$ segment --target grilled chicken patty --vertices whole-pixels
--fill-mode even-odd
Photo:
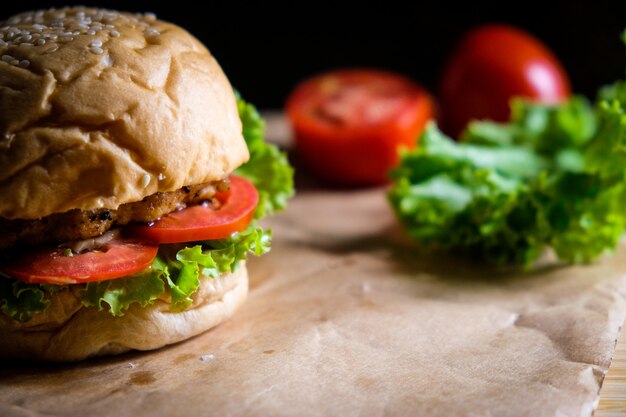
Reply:
[[[229,180],[223,180],[215,182],[183,187],[177,191],[155,193],[138,202],[124,204],[115,209],[97,209],[86,211],[76,209],[63,213],[55,214],[36,220],[9,220],[0,218],[0,250],[5,250],[17,245],[35,245],[47,243],[72,241],[86,239],[102,235],[114,226],[127,224],[131,222],[139,222],[146,223],[154,221],[171,212],[212,198],[217,191],[227,191],[229,187]]]

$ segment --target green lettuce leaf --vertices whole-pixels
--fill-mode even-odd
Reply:
[[[46,297],[46,293],[56,286],[42,286],[23,283],[23,282],[0,277],[0,311],[7,316],[19,321],[27,321],[31,319],[33,315],[44,311],[49,307],[50,302]],[[57,286],[63,288],[65,286]]]
[[[431,124],[420,139],[420,147],[402,154],[400,166],[392,173],[394,184],[389,193],[389,199],[397,215],[412,236],[426,248],[463,249],[480,257],[500,263],[514,262],[529,265],[548,247],[552,247],[562,260],[568,262],[587,262],[614,248],[626,225],[626,184],[623,167],[626,163],[626,121],[620,100],[603,101],[593,109],[584,99],[575,97],[561,105],[550,106],[516,100],[513,104],[512,118],[509,123],[476,122],[471,124],[459,142],[452,141]]]
[[[131,276],[112,280],[88,283],[81,295],[83,305],[96,307],[101,310],[107,308],[113,316],[120,316],[133,304],[145,306],[150,304],[167,293],[171,296],[172,311],[182,311],[193,303],[192,296],[200,286],[200,279],[212,279],[223,273],[236,271],[240,261],[246,260],[249,254],[261,255],[270,251],[271,233],[256,226],[251,226],[244,231],[237,233],[226,239],[202,242],[190,247],[179,244],[171,245],[161,245],[159,251],[150,269]]]
[[[153,268],[144,272],[123,278],[101,281],[87,283],[84,290],[81,293],[81,300],[84,306],[91,306],[96,307],[101,311],[107,308],[113,316],[121,316],[125,310],[135,303],[144,307],[150,304],[159,297],[163,293],[165,288],[164,283],[158,270]]]
[[[259,203],[254,217],[259,219],[265,216],[284,209],[288,199],[294,195],[293,169],[289,163],[286,154],[282,152],[274,145],[265,142],[265,123],[254,106],[239,98],[237,102],[239,113],[243,126],[243,134],[250,153],[250,160],[234,172],[248,179],[255,185],[259,193]]]
[[[498,146],[515,145],[523,147],[544,156],[553,157],[564,150],[573,148],[578,149],[591,139],[596,129],[595,115],[588,101],[583,97],[575,97],[558,106],[526,102],[520,99],[514,99],[511,104],[511,119],[509,123],[497,123],[486,121],[477,121],[470,124],[462,136],[461,142],[474,144]]]

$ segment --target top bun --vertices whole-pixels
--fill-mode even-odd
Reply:
[[[116,208],[123,203],[139,201],[148,195],[221,179],[247,160],[248,156],[232,88],[217,62],[200,42],[180,27],[158,20],[151,14],[139,15],[99,9],[78,7],[25,13],[15,16],[0,24],[0,217],[7,219],[34,219],[74,209]]]

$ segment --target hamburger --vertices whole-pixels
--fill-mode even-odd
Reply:
[[[215,59],[202,43],[180,27],[157,19],[153,14],[133,14],[93,8],[73,7],[17,14],[0,24],[0,246],[0,357],[69,361],[133,350],[149,350],[180,341],[210,329],[231,316],[247,295],[248,279],[245,261],[249,254],[260,255],[268,251],[271,235],[257,224],[258,219],[282,208],[293,192],[292,171],[283,153],[263,141],[263,122],[253,106],[239,99]]]

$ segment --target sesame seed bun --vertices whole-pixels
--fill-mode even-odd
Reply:
[[[18,219],[32,220],[71,210],[116,209],[122,204],[140,201],[150,195],[222,180],[249,158],[233,89],[216,61],[201,43],[181,28],[156,19],[153,15],[139,15],[78,7],[20,14],[0,24],[0,217],[5,223]],[[212,328],[230,316],[246,297],[248,282],[245,265],[242,261],[237,271],[214,278],[201,277],[199,290],[192,295],[194,305],[182,311],[172,310],[168,291],[148,307],[132,304],[122,317],[114,317],[107,308],[83,307],[80,296],[84,285],[71,285],[49,295],[49,309],[22,323],[0,313],[0,357],[17,357],[55,361],[70,361],[132,350],[150,350],[186,339]]]
[[[200,42],[180,27],[158,20],[152,15],[139,15],[85,8],[68,8],[20,14],[0,24],[0,189],[0,217],[7,219],[35,219],[74,209],[116,208],[123,203],[134,202],[154,193],[179,189],[183,186],[211,182],[225,177],[248,158],[232,88],[217,62]]]
[[[0,332],[2,339],[0,346],[0,357],[34,359],[45,361],[76,361],[91,357],[123,353],[130,350],[150,350],[187,339],[210,329],[230,317],[245,299],[248,291],[248,277],[245,265],[242,261],[236,272],[222,275],[216,279],[202,278],[200,288],[192,297],[194,301],[192,306],[181,312],[170,311],[170,300],[166,298],[158,300],[146,308],[135,304],[121,317],[114,317],[107,311],[99,311],[95,308],[82,306],[77,290],[61,291],[51,295],[51,307],[28,322],[18,322],[0,314]]]

